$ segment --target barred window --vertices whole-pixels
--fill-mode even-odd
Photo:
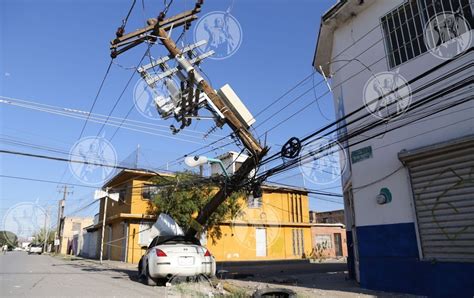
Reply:
[[[472,11],[473,5],[467,0],[409,0],[381,18],[381,24],[385,39],[385,44],[389,66],[393,68],[427,51],[427,47],[424,40],[423,32],[426,25],[432,17],[444,12],[451,12],[457,15],[464,17],[472,29],[474,24]]]

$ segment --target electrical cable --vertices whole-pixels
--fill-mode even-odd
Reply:
[[[106,80],[109,74],[112,64],[113,59],[111,59],[104,76],[102,80],[98,90],[91,106],[89,110],[89,113],[87,118],[81,130],[81,132],[78,138],[79,140],[83,135],[84,131],[87,125],[87,123],[89,119],[89,114],[92,113],[93,110],[96,104],[103,87]]]
[[[411,110],[425,103],[433,100],[451,92],[453,88],[449,87],[447,89],[446,87],[444,93],[438,92],[429,98],[426,99],[420,102],[418,102],[414,105],[410,107]],[[472,78],[471,76],[471,80],[465,80],[464,84],[462,82],[455,87],[457,89],[462,88],[465,86],[469,86],[472,82]],[[300,161],[305,157],[301,157],[296,160],[297,161],[294,160],[283,166],[285,166],[286,169],[289,165],[293,165],[297,163],[296,162]],[[350,146],[353,146],[361,142],[363,142],[380,134],[376,134],[376,135],[356,143],[351,144]],[[366,130],[373,128],[373,124],[370,124]],[[468,97],[466,100],[465,100],[461,102],[466,102],[472,99]],[[353,133],[351,133],[357,135],[360,131],[360,130]],[[373,123],[379,123],[380,125],[380,121],[376,121]],[[345,139],[349,139],[350,135],[349,137],[345,137]],[[393,131],[394,128],[389,129]],[[421,117],[424,118],[428,116],[426,116]],[[381,134],[385,132],[380,133]],[[275,171],[275,169],[272,170]]]

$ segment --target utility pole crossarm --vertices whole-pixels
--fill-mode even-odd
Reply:
[[[196,13],[200,13],[201,9],[198,5],[192,10],[190,10],[169,18],[160,21],[157,19],[147,19],[148,26],[145,27],[121,36],[118,35],[116,39],[112,40],[110,48],[112,51],[111,55],[113,59],[120,54],[148,40],[155,40],[158,35],[158,29],[160,28],[167,31],[180,26],[189,24],[193,21],[197,19]]]

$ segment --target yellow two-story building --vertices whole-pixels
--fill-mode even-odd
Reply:
[[[223,235],[218,239],[214,239],[203,237],[202,243],[211,251],[218,261],[280,260],[285,259],[299,259],[311,253],[311,227],[309,221],[309,207],[307,191],[304,189],[278,185],[262,185],[263,194],[261,198],[248,197],[240,199],[241,210],[233,219],[219,224]],[[109,199],[107,203],[103,252],[103,258],[133,263],[137,263],[144,252],[143,248],[151,241],[150,228],[156,220],[156,207],[152,202],[154,187],[146,187],[157,174],[152,172],[129,170],[123,170],[110,180],[104,186],[120,192],[119,201],[114,201]],[[97,239],[96,258],[100,253],[100,241],[105,200],[101,199],[97,223],[87,228],[87,232],[96,234]]]
[[[214,255],[218,261],[238,261],[300,259],[308,255],[311,251],[311,229],[308,216],[309,205],[307,193],[304,189],[275,185],[262,185],[263,194],[261,198],[250,197],[241,199],[241,212],[231,220],[220,224],[222,237],[215,241],[207,238],[207,247]]]

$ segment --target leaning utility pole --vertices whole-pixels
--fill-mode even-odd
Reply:
[[[220,117],[218,123],[223,122],[229,126],[251,155],[239,169],[215,195],[199,214],[195,221],[191,222],[191,228],[187,231],[186,235],[194,235],[202,230],[208,218],[228,196],[241,188],[251,172],[259,163],[262,158],[268,151],[268,147],[262,147],[249,130],[249,128],[229,105],[223,100],[193,65],[201,58],[199,57],[190,60],[182,53],[186,51],[192,51],[192,45],[182,50],[175,43],[168,31],[172,28],[183,26],[188,29],[192,21],[197,19],[196,14],[201,11],[202,0],[198,0],[194,9],[166,19],[163,12],[158,18],[147,20],[148,26],[123,36],[123,27],[117,31],[117,38],[111,42],[112,58],[145,41],[152,42],[159,39],[168,51],[170,55],[155,63],[160,65],[164,71],[172,72],[163,67],[163,61],[172,59],[176,60],[179,69],[174,72],[180,76],[181,82],[185,81],[189,87],[196,88],[196,102],[198,102],[200,94],[204,93],[213,109]],[[187,93],[189,98],[193,97],[192,91]],[[183,128],[185,123],[183,119]]]

